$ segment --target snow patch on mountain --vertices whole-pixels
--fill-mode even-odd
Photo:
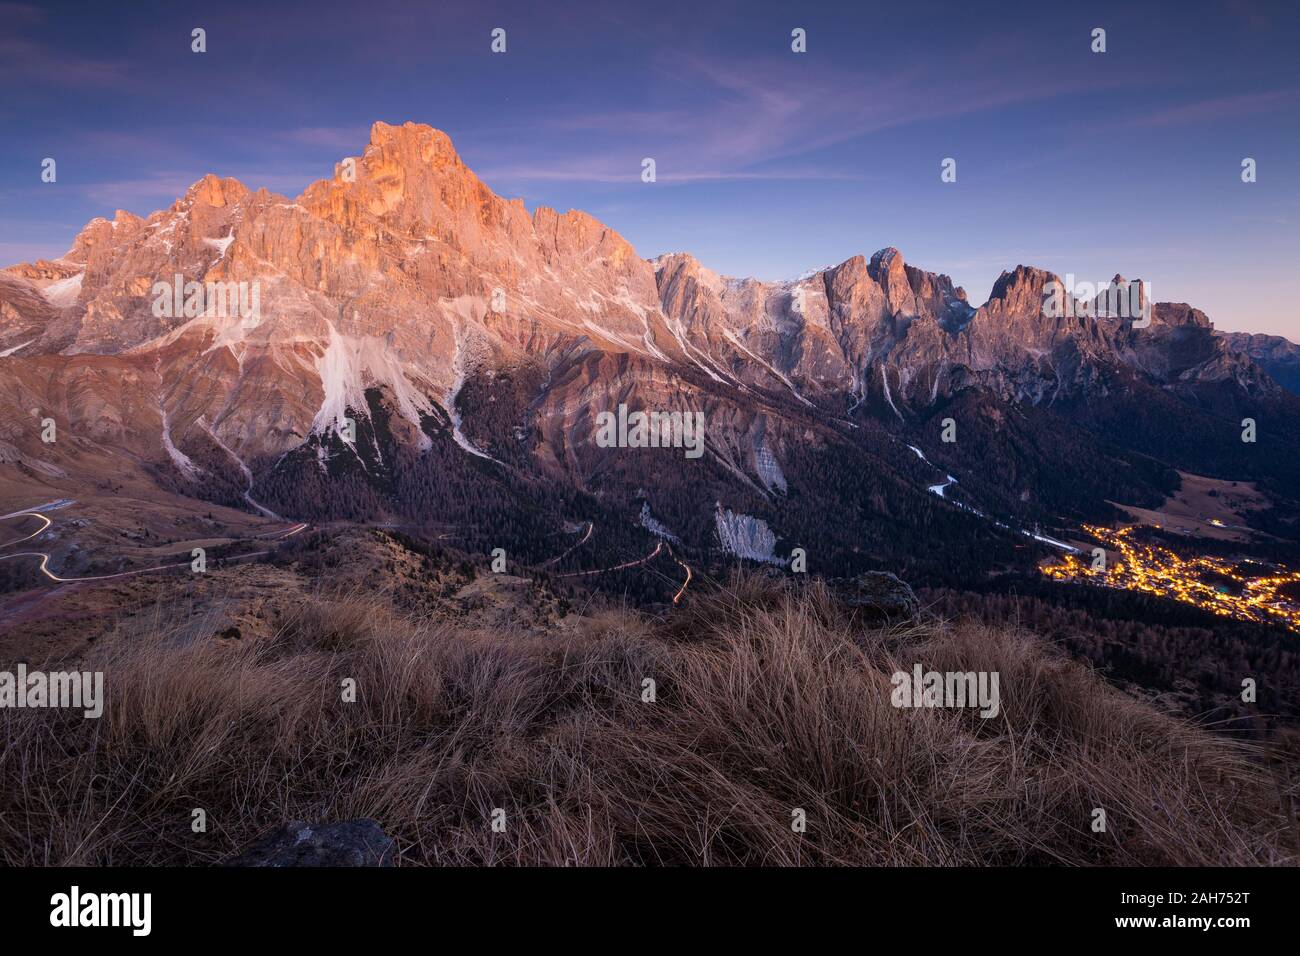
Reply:
[[[715,518],[716,529],[721,546],[724,551],[742,558],[777,565],[784,565],[786,561],[773,555],[777,537],[764,520],[725,509],[718,503]]]
[[[848,391],[849,397],[856,397],[857,400],[848,408],[846,414],[851,415],[856,409],[862,405],[866,398],[866,389],[860,373],[858,369],[855,367],[850,369],[851,377],[851,382]]]
[[[279,515],[261,504],[251,497],[251,492],[254,482],[254,477],[249,467],[216,433],[205,420],[203,415],[195,421],[222,450],[234,460],[246,481],[246,489],[242,496],[247,503],[265,516],[274,520],[281,521],[286,520]]]
[[[0,352],[0,358],[7,357],[38,340],[34,338],[15,346],[1,351]]]
[[[758,442],[755,448],[755,468],[761,482],[768,491],[779,490],[782,494],[787,492],[787,482],[780,465],[765,438]]]
[[[946,489],[951,485],[956,483],[956,479],[952,475],[947,475],[944,482],[934,485],[928,486],[928,491],[942,498],[946,498]]]
[[[336,427],[346,416],[349,409],[362,414],[368,407],[364,392],[367,387],[388,386],[400,414],[419,429],[422,413],[432,413],[432,404],[406,377],[400,360],[382,337],[354,337],[341,334],[332,322],[327,321],[330,339],[324,352],[317,360],[316,366],[324,396],[321,406],[313,421],[312,432],[324,433]],[[421,430],[419,440],[421,451],[431,447],[431,442]]]
[[[686,336],[686,332],[680,319],[666,316],[666,323],[675,340],[681,348],[684,356],[702,370],[707,375],[715,381],[724,385],[731,384],[722,378],[711,368],[712,362],[708,361],[707,354],[696,348],[689,343]],[[693,352],[705,358],[703,363]]]
[[[220,254],[217,260],[224,259],[227,249],[234,239],[233,230],[230,235],[219,239],[203,239],[204,244],[218,250]]]
[[[497,459],[476,447],[462,431],[462,419],[456,405],[456,399],[466,379],[467,367],[472,358],[467,355],[469,345],[457,325],[455,336],[455,354],[453,360],[454,378],[444,400],[445,408],[452,425],[453,440],[463,449],[473,455],[501,464]]]
[[[1021,529],[1021,534],[1048,545],[1071,553],[1080,553],[1078,549],[1066,543],[1042,534]]]
[[[599,341],[608,342],[618,346],[627,352],[644,355],[648,354],[646,350],[619,334],[603,326],[593,322],[589,319],[583,319],[582,328],[595,337]]]
[[[79,298],[85,273],[81,272],[70,277],[50,283],[41,290],[42,294],[51,305],[61,308],[66,308],[74,306]]]
[[[888,380],[888,373],[885,365],[882,363],[881,367],[883,388],[884,396],[890,407],[901,420],[905,420],[893,400]]]
[[[834,266],[829,265],[807,270],[799,274],[795,279],[791,280],[791,284],[801,282],[812,278],[818,275],[832,270]]]
[[[171,436],[169,414],[160,403],[160,410],[162,421],[162,428],[161,435],[164,448],[175,465],[188,480],[194,481],[198,479],[201,469],[186,455],[176,447]]]
[[[648,502],[643,502],[639,518],[640,525],[654,535],[670,542],[680,544],[680,539],[668,529],[668,527],[654,517],[652,513]]]
[[[807,406],[813,407],[813,403],[804,397],[797,389],[788,377],[750,350],[737,335],[730,330],[723,328],[724,335],[734,344],[784,383],[794,395],[798,399]]]
[[[1010,531],[1014,530],[1023,535],[1058,549],[1073,553],[1078,553],[1078,549],[1066,543],[1037,532],[1013,528],[1004,522],[990,517],[978,509],[954,499],[947,498],[946,491],[949,486],[957,483],[957,479],[950,475],[946,475],[946,480],[941,483],[929,486],[927,490],[963,510],[976,516],[989,521],[999,528]],[[924,455],[914,446],[908,446],[924,460]]]

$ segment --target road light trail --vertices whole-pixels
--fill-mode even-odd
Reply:
[[[163,570],[176,567],[189,566],[189,562],[128,571],[105,575],[70,578],[62,577],[51,572],[48,567],[51,555],[41,552],[21,552],[9,555],[0,556],[0,560],[22,557],[40,557],[39,570],[53,581],[63,583],[98,580],[104,580],[153,571]]]
[[[672,602],[675,606],[686,591],[693,576],[693,572],[689,565],[677,558],[670,546],[669,553],[678,564],[686,570],[687,576],[681,587],[672,598]]]
[[[189,561],[100,575],[76,577],[62,577],[49,570],[50,554],[43,552],[18,552],[0,557],[0,561],[23,557],[40,557],[39,571],[51,580],[61,583],[106,580],[152,572],[191,566]],[[45,532],[54,523],[48,517],[38,512],[29,510],[16,512],[0,517],[0,521],[16,517],[32,516],[44,521],[45,525],[32,534],[0,545],[3,548],[29,540]],[[304,530],[308,525],[304,523],[297,523],[286,530],[281,529],[273,533],[271,540],[281,541]],[[235,561],[272,554],[269,549],[217,559],[224,561]],[[72,501],[64,499],[59,502],[51,503],[56,507],[62,507]]]
[[[660,541],[653,552],[643,558],[608,568],[588,571],[582,571],[559,575],[560,577],[587,576],[612,572],[642,565],[652,560],[661,553],[664,546]]]
[[[266,538],[273,540],[283,540],[296,534],[308,527],[307,523],[297,523],[286,529],[278,529],[272,532],[268,532],[254,536],[257,539]]]
[[[67,578],[57,575],[50,571],[48,565],[51,555],[41,552],[21,552],[0,557],[0,561],[20,557],[40,557],[39,570],[54,582],[65,583],[106,580],[164,570],[192,566],[190,561],[146,568],[129,570],[110,574]],[[228,557],[219,560],[232,561],[271,554],[269,550]]]
[[[550,559],[543,563],[540,567],[546,567],[552,564],[557,563],[577,548],[586,543],[591,537],[595,522],[589,521],[586,532],[582,539],[567,549],[558,556]]]
[[[672,598],[672,603],[676,606],[685,593],[693,577],[693,570],[683,561],[677,557],[670,546],[666,546],[664,542],[658,541],[653,551],[645,557],[607,568],[595,570],[575,572],[559,575],[559,577],[571,577],[603,574],[645,565],[658,556],[666,547],[669,555],[686,573],[686,578]],[[591,530],[589,525],[588,533],[579,544],[585,542],[590,536]]]
[[[41,534],[51,526],[53,522],[47,516],[34,512],[30,511],[28,512],[19,512],[9,515],[4,516],[1,520],[9,518],[24,516],[29,516],[36,517],[45,522],[45,525],[37,531],[24,537],[15,539],[0,545],[0,548],[5,548],[31,539]]]

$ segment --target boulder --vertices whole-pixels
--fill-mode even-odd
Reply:
[[[910,586],[890,572],[873,571],[864,573],[850,579],[841,579],[831,582],[834,591],[842,604],[869,617],[895,622],[915,619],[920,613],[919,602]]]
[[[266,838],[226,861],[223,865],[247,867],[337,867],[392,866],[397,847],[373,819],[359,819],[339,822],[312,824],[297,821],[284,824]]]

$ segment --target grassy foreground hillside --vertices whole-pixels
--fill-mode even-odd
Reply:
[[[750,579],[705,595],[661,621],[629,612],[600,612],[562,634],[522,636],[404,618],[362,597],[320,597],[295,612],[269,639],[198,639],[162,621],[101,645],[83,665],[104,671],[108,702],[101,720],[59,710],[1,710],[0,864],[213,864],[285,822],[374,818],[398,843],[401,864],[614,865],[1286,864],[1295,862],[1295,836],[1281,808],[1292,795],[1252,744],[1163,714],[1119,692],[1031,635],[979,625],[916,624],[890,628],[865,626],[824,588]],[[893,707],[890,675],[920,662],[926,670],[998,672],[1001,713],[986,720],[974,709]],[[206,811],[207,833],[191,830],[194,809]],[[1094,808],[1106,810],[1106,832],[1093,832]],[[342,701],[345,680],[356,680],[356,702]],[[496,808],[506,811],[504,833],[490,826]],[[793,811],[804,810],[806,831],[792,829]],[[642,700],[647,677],[655,682],[655,702]]]

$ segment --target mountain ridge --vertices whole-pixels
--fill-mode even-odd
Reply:
[[[800,521],[790,504],[802,488],[813,516],[811,476],[852,470],[838,496],[866,480],[864,521],[908,511],[997,534],[1011,521],[1055,523],[1105,513],[1107,500],[1156,501],[1172,480],[1133,458],[1153,451],[1175,466],[1280,482],[1300,443],[1297,402],[1186,303],[1154,303],[1148,328],[1128,320],[1045,314],[1045,288],[1059,277],[1028,265],[1004,271],[978,308],[948,276],[913,267],[891,246],[784,283],[722,276],[687,252],[642,259],[624,237],[588,215],[499,197],[465,165],[444,133],[424,125],[375,123],[367,147],[292,199],[209,173],[168,208],[143,219],[123,211],[87,223],[63,258],[0,269],[0,392],[5,460],[73,474],[98,455],[197,496],[238,504],[251,495],[279,514],[361,516],[441,507],[455,497],[463,514],[486,481],[499,508],[525,508],[559,488],[636,515],[647,502],[667,532],[700,542],[734,539],[733,521],[756,521],[741,537],[790,541]],[[705,458],[649,482],[641,459],[595,447],[595,417],[620,406],[702,411],[710,424]],[[194,314],[158,308],[158,286],[176,278],[185,289],[230,283],[256,286],[260,315]],[[1126,463],[1081,480],[1073,500],[1049,473],[1067,445],[1069,458]],[[1244,456],[1231,445],[1247,412],[1286,450],[1269,461]],[[36,424],[50,416],[72,440],[43,446]],[[946,494],[926,494],[936,466],[961,480]],[[939,425],[949,418],[963,424],[955,447],[938,442]],[[978,458],[995,451],[1006,458],[985,477]],[[925,449],[921,461],[896,453],[902,441]],[[1054,434],[1065,420],[1078,435]]]

